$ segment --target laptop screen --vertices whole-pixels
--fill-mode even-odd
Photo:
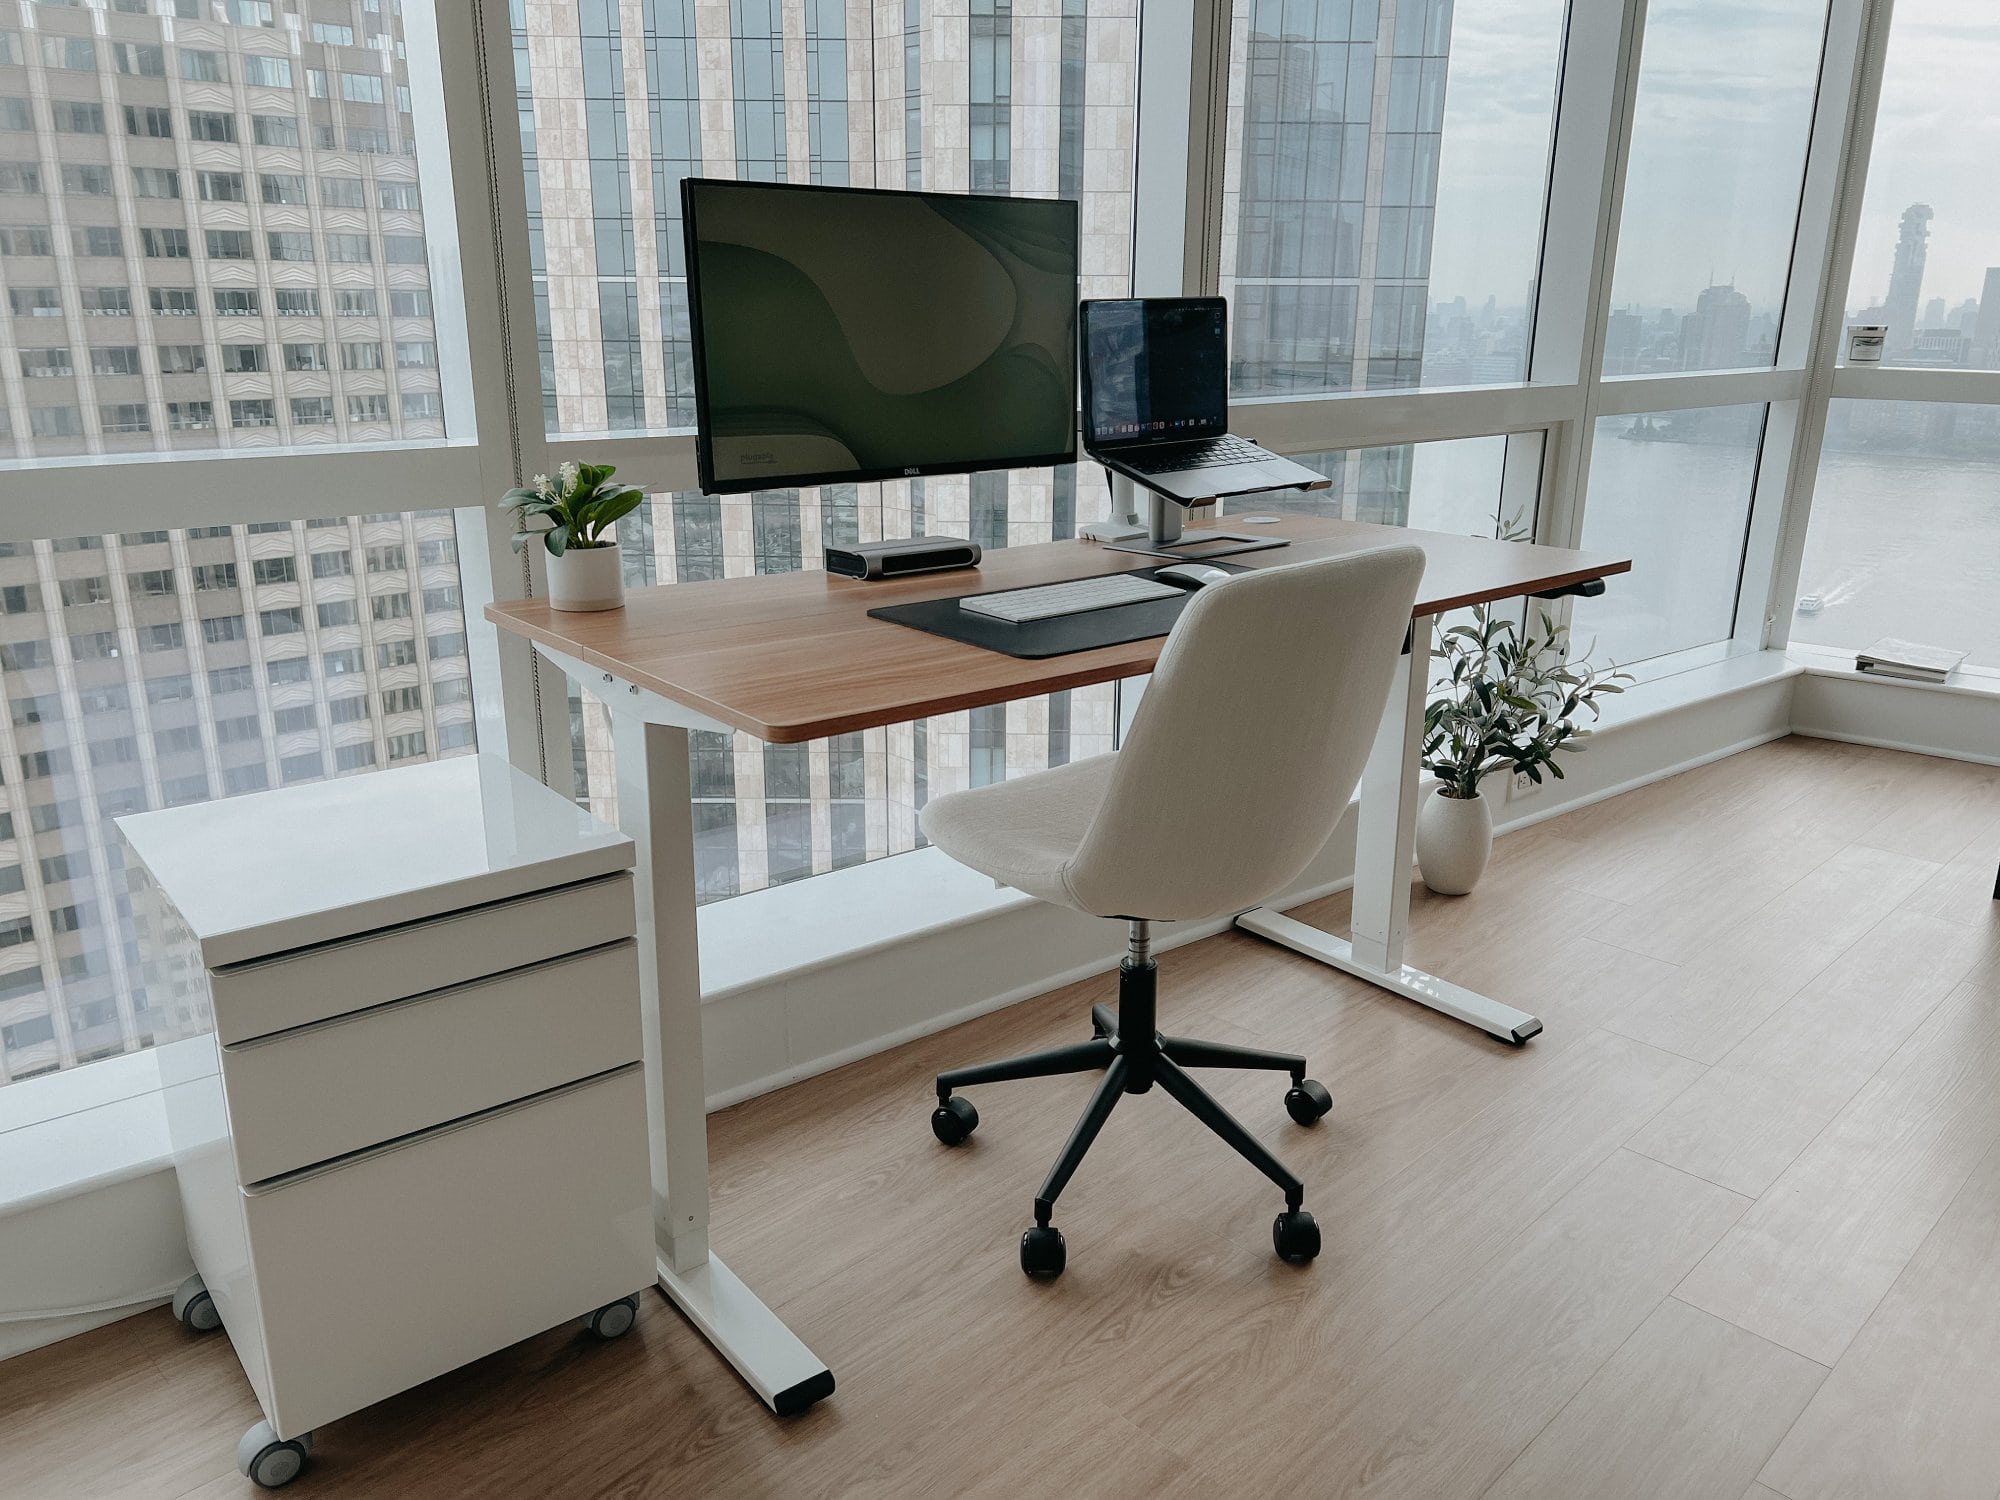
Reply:
[[[1111,448],[1222,436],[1227,430],[1227,304],[1220,297],[1090,300],[1082,303],[1080,328],[1083,359],[1084,431],[1086,446]]]

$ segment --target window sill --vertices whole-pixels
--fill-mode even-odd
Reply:
[[[2000,669],[1967,665],[1959,666],[1947,681],[1938,683],[1909,680],[1862,672],[1855,667],[1855,650],[1796,644],[1787,647],[1786,657],[1808,675],[1864,683],[1885,688],[1988,698],[2000,697]]]
[[[111,1058],[61,1073],[11,1084],[0,1090],[0,1216],[19,1212],[165,1168],[172,1160],[158,1061],[151,1051]]]

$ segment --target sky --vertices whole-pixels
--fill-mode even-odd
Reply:
[[[1784,286],[1823,35],[1825,0],[1651,0],[1613,296],[1614,305],[1689,307],[1710,278],[1737,285],[1758,312],[1776,311]],[[1993,191],[2000,151],[2000,4],[1993,0],[1898,0],[1849,300],[1856,309],[1884,296],[1900,215],[1911,202],[1928,201],[1936,212],[1922,300],[1942,295],[1951,306],[1979,294],[1987,265],[2000,265],[2000,194]],[[1431,288],[1433,299],[1520,303],[1538,243],[1563,6],[1556,0],[1458,0],[1454,17]]]

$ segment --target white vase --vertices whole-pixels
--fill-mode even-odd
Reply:
[[[1441,787],[1434,787],[1420,807],[1416,830],[1416,851],[1424,884],[1435,893],[1459,896],[1470,892],[1481,878],[1490,856],[1493,835],[1490,805],[1483,792],[1469,798],[1446,797]]]
[[[621,549],[615,542],[608,545],[588,548],[570,547],[560,554],[546,557],[550,605],[556,610],[570,612],[602,611],[620,608],[625,603]]]

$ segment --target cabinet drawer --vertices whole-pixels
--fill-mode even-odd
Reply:
[[[641,1057],[636,944],[630,940],[222,1049],[222,1072],[239,1183],[256,1183],[623,1065]]]
[[[209,972],[217,1038],[224,1044],[240,1042],[633,936],[636,929],[631,875],[618,874],[525,897]]]
[[[642,1070],[636,1066],[241,1195],[256,1287],[251,1327],[230,1326],[231,1337],[263,1346],[259,1351],[266,1413],[283,1434],[309,1430],[652,1284],[655,1273]]]

